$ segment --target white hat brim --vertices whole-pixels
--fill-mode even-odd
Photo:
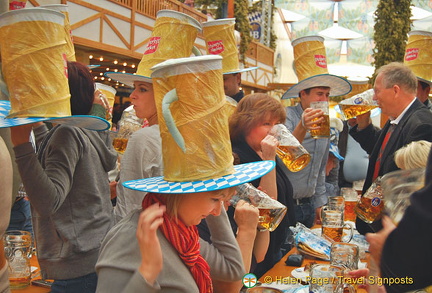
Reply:
[[[219,190],[240,185],[254,180],[263,176],[272,170],[275,166],[275,161],[257,161],[259,162],[254,162],[237,165],[234,166],[235,173],[224,176],[214,179],[209,179],[200,181],[176,182],[172,182],[164,180],[163,176],[127,181],[123,183],[124,186],[130,189],[146,192],[171,194],[204,192],[209,191]]]
[[[104,75],[107,77],[117,81],[126,85],[130,87],[134,87],[134,82],[137,81],[143,81],[148,83],[152,83],[152,81],[151,77],[147,77],[145,76],[128,73],[110,72],[106,72]]]
[[[253,70],[256,70],[260,67],[247,67],[249,68],[245,68],[232,71],[228,72],[224,72],[223,74],[225,75],[226,74],[232,74],[245,72]]]
[[[6,118],[10,111],[10,101],[2,100],[0,103],[0,128],[5,128],[29,124],[38,122],[42,122],[47,121],[60,124],[66,124],[72,126],[89,129],[90,130],[101,131],[109,129],[110,123],[106,120],[102,118],[94,116],[86,115],[79,115],[60,117],[39,117],[17,118]]]
[[[282,99],[294,98],[298,98],[300,91],[310,88],[319,87],[330,87],[330,96],[342,96],[347,94],[351,91],[352,87],[350,83],[346,79],[339,76],[328,74],[323,74],[319,75],[316,75],[303,80],[296,84],[286,91],[282,97]]]
[[[419,81],[426,83],[430,86],[432,85],[432,81],[427,80],[423,78],[416,76]]]

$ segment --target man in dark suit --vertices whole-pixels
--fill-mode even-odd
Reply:
[[[393,156],[395,151],[413,141],[423,140],[432,141],[432,113],[416,98],[417,88],[417,79],[413,72],[406,66],[401,63],[394,62],[381,67],[378,71],[374,86],[375,93],[374,97],[382,111],[389,119],[381,130],[378,130],[372,126],[370,118],[370,113],[357,117],[357,124],[349,131],[352,136],[370,156],[367,174],[362,193],[366,191],[377,177],[399,169],[395,164]],[[357,219],[356,225],[359,232],[363,234],[367,232],[377,232],[382,228],[381,221],[377,221],[369,225],[362,221]]]

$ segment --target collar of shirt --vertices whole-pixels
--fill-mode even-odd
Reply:
[[[397,118],[392,120],[392,118],[390,118],[390,124],[394,124],[397,125],[401,120],[407,111],[415,101],[417,99],[415,96],[414,98],[411,102],[402,112]]]

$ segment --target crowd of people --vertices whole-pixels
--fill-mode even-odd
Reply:
[[[278,262],[291,248],[289,227],[301,222],[308,228],[320,223],[320,211],[330,196],[338,195],[338,165],[344,158],[338,152],[338,141],[327,138],[314,139],[309,131],[318,129],[325,118],[322,110],[310,108],[312,102],[329,101],[329,97],[347,94],[352,86],[344,78],[312,70],[298,75],[299,82],[286,92],[282,98],[298,98],[300,102],[296,106],[284,107],[279,100],[265,93],[244,94],[241,88],[241,73],[244,69],[234,68],[217,76],[217,86],[237,103],[234,110],[221,111],[221,125],[217,125],[220,143],[217,147],[228,160],[223,167],[215,164],[212,156],[207,156],[214,171],[193,180],[185,180],[185,175],[177,171],[176,180],[166,178],[168,170],[181,170],[164,150],[177,147],[166,138],[167,127],[160,112],[162,107],[155,98],[155,85],[151,76],[118,74],[112,77],[122,83],[134,85],[130,100],[137,117],[148,121],[148,125],[133,133],[121,158],[120,170],[114,193],[117,200],[113,205],[108,172],[117,168],[118,155],[113,149],[108,131],[98,132],[67,124],[43,123],[17,125],[1,132],[0,143],[1,189],[0,237],[8,230],[28,230],[33,234],[42,277],[54,280],[50,292],[239,292],[243,286],[241,279],[248,271],[260,278]],[[424,288],[432,284],[429,267],[431,258],[428,248],[432,218],[431,214],[432,160],[430,154],[432,138],[432,112],[428,109],[430,85],[417,77],[407,65],[395,62],[379,67],[373,87],[374,97],[382,111],[389,118],[382,128],[373,125],[369,112],[334,127],[332,132],[337,139],[344,127],[348,143],[351,138],[363,152],[349,150],[345,153],[367,159],[367,170],[364,174],[363,194],[378,177],[399,169],[426,168],[426,186],[412,195],[411,205],[396,228],[387,217],[370,225],[357,219],[356,227],[370,242],[370,252],[380,266],[382,277],[413,277],[413,284],[386,286],[387,292],[400,292]],[[72,115],[89,115],[104,118],[107,110],[95,87],[90,71],[83,63],[69,61],[67,65]],[[229,205],[237,184],[250,183],[287,207],[287,213],[274,231],[257,231],[260,215],[257,207],[246,201],[240,200],[235,207]],[[284,124],[311,155],[311,162],[299,172],[290,172],[277,154],[278,140],[269,133],[275,124]],[[7,261],[0,240],[0,292],[7,292]],[[206,150],[211,142],[198,140],[193,147]],[[337,188],[326,188],[332,168],[336,171],[330,180]],[[248,169],[253,169],[255,175],[249,177]],[[221,104],[228,103],[223,95]],[[235,185],[228,177],[237,179]],[[207,184],[222,181],[226,184]]]

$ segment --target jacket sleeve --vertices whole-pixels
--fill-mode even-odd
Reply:
[[[227,215],[223,207],[220,216],[215,216],[209,215],[206,219],[211,235],[212,245],[200,238],[201,254],[208,263],[210,267],[210,273],[212,278],[225,281],[238,281],[244,276],[245,272],[243,265],[242,256],[233,232],[230,225]]]
[[[358,131],[358,127],[357,125],[352,128],[349,132],[349,133],[361,146],[369,155],[371,154],[380,134],[380,130],[376,127],[371,124],[369,126],[362,130]]]

